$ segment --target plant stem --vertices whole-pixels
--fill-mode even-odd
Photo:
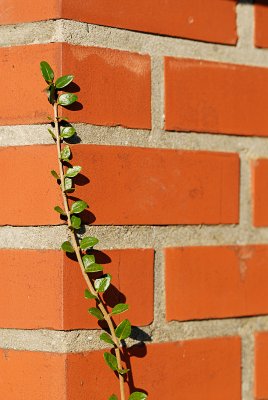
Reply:
[[[119,370],[122,369],[122,364],[120,348],[120,342],[115,333],[115,329],[111,317],[107,311],[105,306],[99,294],[95,289],[92,282],[85,271],[83,263],[77,235],[71,226],[71,215],[69,207],[68,200],[65,190],[64,185],[64,172],[63,165],[61,159],[61,143],[59,123],[58,108],[58,104],[55,102],[53,106],[54,114],[55,133],[56,139],[57,153],[59,169],[59,173],[61,184],[61,190],[63,202],[64,210],[66,214],[67,218],[67,222],[70,233],[72,245],[76,255],[83,277],[91,293],[96,297],[96,301],[100,310],[102,313],[106,322],[107,322],[113,341],[115,345],[115,353]],[[120,396],[121,400],[125,400],[124,377],[118,372],[119,377],[120,391]]]

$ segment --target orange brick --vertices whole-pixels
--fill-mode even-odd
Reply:
[[[73,329],[93,329],[98,327],[97,320],[88,314],[88,308],[94,306],[94,302],[84,299],[84,291],[86,287],[77,263],[64,256],[62,251],[44,250],[5,250],[0,250],[1,270],[2,281],[4,284],[0,292],[0,327],[5,328],[36,329],[43,328],[62,329],[66,330]],[[121,316],[129,318],[134,325],[142,326],[150,324],[153,319],[153,278],[154,252],[150,249],[128,249],[126,250],[106,250],[96,253],[96,260],[103,264],[105,272],[110,272],[113,277],[112,283],[114,287],[109,295],[110,302],[112,306],[120,301],[129,303],[130,310]]]
[[[145,347],[136,346],[132,351],[131,362],[135,386],[148,392],[150,398],[155,399],[165,398],[169,399],[200,400],[240,400],[241,375],[240,370],[240,340],[236,336],[227,338],[207,339],[161,344],[152,344]],[[2,350],[0,354],[0,374],[1,394],[6,400],[18,400],[29,398],[33,400],[42,400],[47,399],[62,400],[63,396],[66,400],[81,399],[105,399],[114,392],[118,394],[118,380],[104,364],[102,351],[66,354],[60,354],[6,350]]]
[[[156,3],[155,0],[128,0],[127,2],[123,0],[92,0],[89,8],[83,0],[78,0],[75,2],[65,0],[63,3],[63,17],[71,19],[80,20],[96,24],[112,26],[138,31],[149,32],[159,34],[213,42],[235,44],[237,39],[236,26],[236,18],[235,1],[223,0],[204,0],[201,2],[197,0],[158,0]]]
[[[61,18],[82,21],[94,24],[105,25],[139,31],[206,41],[231,44],[235,44],[237,39],[235,1],[223,0],[203,0],[201,4],[199,0],[159,0],[156,7],[154,0],[139,1],[129,0],[119,0],[115,2],[111,0],[91,0],[90,5],[82,0],[71,1],[67,0],[49,0],[44,4],[42,0],[35,0],[34,4],[31,0],[2,0],[1,7],[0,24],[5,24]]]
[[[262,245],[251,245],[249,246],[229,246],[170,248],[165,250],[166,260],[166,314],[167,320],[180,320],[203,319],[233,317],[268,314],[268,299],[265,295],[268,281],[268,272],[267,268],[268,258],[268,246]]]
[[[128,127],[149,129],[151,125],[151,93],[150,56],[109,49],[74,46],[67,44],[49,44],[4,48],[0,49],[0,65],[1,69],[0,82],[3,91],[10,95],[1,99],[1,108],[0,125],[28,124],[33,123],[47,123],[47,115],[52,115],[52,108],[49,104],[43,91],[46,85],[41,75],[39,64],[42,59],[48,61],[59,76],[61,69],[63,74],[72,72],[75,76],[75,83],[82,88],[79,94],[79,101],[83,103],[83,108],[74,112],[63,110],[63,114],[69,116],[73,122],[85,122],[100,125],[122,125]]]
[[[0,24],[14,24],[22,22],[30,22],[35,21],[52,19],[61,18],[61,4],[60,0],[46,0],[46,3],[42,0],[35,0],[34,2],[31,0],[1,0]]]
[[[228,399],[240,400],[240,388],[241,384],[240,367],[240,339],[235,337],[208,339],[160,344],[149,344],[145,347],[136,347],[136,353],[139,357],[131,356],[131,362],[135,387],[147,391],[151,399],[212,400],[224,400]],[[117,379],[107,368],[103,367],[103,359],[102,352],[81,353],[68,355],[67,380],[67,399],[73,399],[77,398],[84,399],[96,399],[101,398],[105,399],[114,392],[118,394],[118,384]],[[94,364],[94,373],[88,373]]]
[[[0,350],[0,368],[1,372],[0,377],[1,396],[6,400],[20,400],[24,399],[39,400],[51,399],[56,400],[61,400],[66,399],[65,376],[66,356],[57,354],[49,353],[34,352],[7,350]]]
[[[0,102],[1,110],[0,121],[0,125],[10,125],[40,123],[48,123],[47,116],[52,114],[51,108],[43,91],[47,85],[41,76],[40,67],[40,61],[45,60],[51,64],[57,75],[60,74],[61,58],[61,44],[51,44],[49,45],[42,45],[7,47],[0,48],[0,67],[1,71],[0,78],[1,91],[7,95],[1,97]]]
[[[67,44],[63,44],[63,54],[62,59],[63,69],[63,73],[70,71],[75,75],[75,82],[81,88],[81,92],[78,93],[79,99],[83,106],[83,110],[76,112],[65,112],[73,122],[85,122],[100,125],[121,125],[125,127],[151,129],[151,72],[150,57],[145,55],[121,51],[102,48],[79,46],[71,46]]]
[[[264,226],[268,226],[268,209],[267,205],[268,199],[268,159],[259,159],[252,162],[252,187],[253,209],[253,220],[254,226],[259,227]]]
[[[268,1],[266,0],[257,0],[255,6],[254,5],[255,11],[255,46],[258,47],[267,48],[268,46]]]
[[[89,145],[73,146],[73,163],[79,163],[83,169],[83,174],[90,179],[90,183],[83,186],[76,185],[78,189],[75,195],[84,199],[90,204],[90,212],[96,217],[89,216],[87,220],[101,225],[106,224],[128,225],[137,224],[202,224],[237,223],[239,210],[239,158],[237,154],[196,151],[188,151]],[[61,204],[59,197],[59,190],[49,172],[55,165],[56,159],[55,146],[46,146],[10,147],[1,149],[0,166],[5,172],[2,181],[2,204],[7,205],[0,209],[1,224],[20,225],[60,224],[60,219],[53,209],[55,204]],[[15,183],[21,181],[23,175],[23,184],[19,189]]]
[[[268,136],[268,116],[266,108],[266,101],[268,94],[268,69],[264,68],[195,60],[166,57],[165,62],[165,126],[166,130],[189,131],[243,135],[248,136]]]
[[[264,400],[268,398],[268,383],[267,379],[268,361],[268,332],[260,332],[255,334],[255,382],[254,399],[259,400]]]

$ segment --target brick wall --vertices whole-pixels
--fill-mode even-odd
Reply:
[[[7,400],[73,400],[78,399],[103,400],[118,389],[117,380],[104,364],[102,355],[105,345],[99,344],[98,324],[87,312],[88,304],[83,297],[84,283],[75,263],[64,256],[58,248],[66,236],[66,229],[52,209],[61,200],[49,171],[56,165],[55,150],[47,133],[47,116],[51,111],[43,93],[44,85],[39,68],[40,60],[48,60],[58,74],[74,73],[83,109],[64,113],[74,122],[81,140],[73,149],[74,160],[78,160],[91,183],[79,187],[77,193],[91,204],[87,230],[101,239],[96,258],[113,274],[119,297],[130,303],[129,317],[135,326],[128,363],[133,367],[133,386],[147,391],[151,400],[268,400],[267,370],[268,366],[268,101],[268,1],[195,0],[93,0],[89,1],[51,0],[2,0],[0,12],[0,85],[1,89],[0,140],[1,196],[0,219],[0,397]]]

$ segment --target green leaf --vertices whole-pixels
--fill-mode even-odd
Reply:
[[[90,267],[85,268],[85,271],[88,273],[94,273],[103,271],[103,267],[100,264],[94,263],[89,266]]]
[[[75,128],[71,126],[67,126],[62,128],[60,136],[63,138],[69,138],[73,136],[76,132]]]
[[[66,215],[65,211],[60,207],[59,206],[55,206],[54,209],[54,210],[62,215]]]
[[[85,293],[84,294],[85,298],[90,299],[96,299],[97,297],[90,292],[89,289],[85,289]]]
[[[76,100],[77,102],[78,97],[74,94],[70,93],[65,93],[61,95],[60,95],[58,100],[58,104],[62,106],[67,106],[73,104]]]
[[[56,136],[55,135],[51,129],[48,129],[48,131],[52,137],[52,138],[56,140]]]
[[[64,241],[66,242],[62,243],[61,248],[63,251],[71,253],[74,253],[74,250],[72,244],[68,241]]]
[[[116,357],[110,353],[106,352],[105,351],[104,356],[105,361],[110,368],[114,371],[117,371],[118,367]]]
[[[129,369],[118,369],[118,373],[121,375],[123,375],[129,372],[131,370]]]
[[[79,229],[81,226],[81,219],[78,217],[74,215],[72,215],[71,218],[71,224],[74,229]]]
[[[54,85],[52,83],[48,89],[48,97],[49,103],[53,105],[55,103],[56,99],[56,89]]]
[[[103,341],[109,344],[115,345],[114,344],[114,343],[110,335],[105,332],[103,332],[102,334],[101,332],[100,339]]]
[[[40,64],[40,66],[41,72],[44,78],[47,83],[52,83],[54,79],[54,73],[52,69],[48,63],[46,61],[42,61]]]
[[[83,250],[87,250],[87,249],[91,248],[96,245],[99,241],[97,238],[93,237],[85,237],[81,240],[80,244],[80,248]]]
[[[82,257],[83,263],[85,270],[87,273],[98,272],[103,270],[103,267],[99,264],[95,263],[95,259],[94,255],[86,255]]]
[[[131,325],[129,320],[127,319],[125,319],[118,325],[115,331],[116,336],[120,339],[119,340],[125,339],[129,337],[131,333]]]
[[[74,78],[74,76],[72,75],[66,75],[61,77],[56,80],[55,84],[58,90],[59,89],[66,87],[69,83],[70,84]]]
[[[58,174],[55,170],[52,170],[50,171],[52,175],[55,179],[59,180],[60,178]]]
[[[67,177],[68,178],[64,178],[64,191],[70,191],[72,188],[73,190],[72,185],[72,179],[71,179]]]
[[[147,395],[145,393],[139,392],[134,392],[130,395],[129,400],[145,400],[147,399]]]
[[[98,308],[94,307],[91,308],[87,311],[93,316],[100,320],[103,320],[104,318],[103,314],[102,313]]]
[[[108,274],[107,275],[101,278],[96,279],[94,282],[94,286],[97,292],[101,292],[102,293],[106,291],[110,285],[112,276]]]
[[[64,161],[68,161],[71,155],[71,151],[69,146],[66,146],[62,149],[61,154],[61,159]]]
[[[109,400],[118,400],[118,397],[117,396],[113,394],[113,395],[109,397]]]
[[[81,200],[74,202],[71,207],[71,213],[79,214],[80,213],[85,210],[88,206],[88,204],[84,201]]]
[[[80,172],[82,168],[79,166],[73,166],[72,168],[68,168],[65,175],[67,176],[65,177],[69,177],[72,178],[78,175]]]
[[[114,315],[122,313],[128,310],[129,308],[130,307],[126,304],[120,303],[115,306],[114,306],[112,310],[111,315]]]

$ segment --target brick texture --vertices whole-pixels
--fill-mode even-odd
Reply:
[[[72,1],[68,0],[47,0],[44,6],[43,0],[36,0],[33,5],[32,0],[2,0],[1,5],[2,11],[0,17],[0,24],[4,24],[60,18],[76,20],[96,24],[129,29],[132,30],[152,33],[219,43],[235,44],[237,39],[235,1],[223,0],[190,0],[158,0],[157,7],[154,0],[139,1],[130,0],[126,1],[122,0],[92,0],[85,2],[81,0]]]
[[[256,400],[264,400],[268,398],[268,383],[267,379],[268,359],[268,332],[259,332],[255,334],[255,390],[254,392]]]
[[[95,306],[95,302],[84,299],[84,291],[86,287],[77,263],[64,255],[61,251],[45,250],[9,250],[5,249],[0,251],[1,271],[2,279],[5,283],[0,292],[0,328],[36,329],[49,328],[60,330],[77,329],[93,329],[98,327],[96,318],[89,315],[88,308]],[[116,319],[118,323],[122,317],[128,317],[134,325],[142,326],[150,324],[153,319],[153,274],[154,254],[153,250],[129,249],[125,250],[104,250],[100,252],[95,252],[96,260],[103,265],[105,272],[110,272],[113,277],[111,289],[107,293],[105,299],[109,295],[108,304],[112,306],[119,302],[127,302],[130,306],[130,311]],[[147,279],[139,280],[143,274]]]
[[[235,337],[224,338],[196,340],[163,344],[155,344],[132,348],[132,354],[130,358],[135,378],[135,387],[148,391],[153,399],[166,398],[170,399],[199,400],[224,400],[228,398],[234,400],[240,400],[240,339]],[[32,352],[1,351],[0,356],[0,367],[3,372],[0,377],[2,395],[8,400],[18,400],[29,397],[33,400],[45,399],[49,397],[55,400],[62,400],[62,393],[66,393],[66,399],[87,399],[108,398],[113,392],[118,393],[118,382],[115,376],[111,378],[111,372],[104,364],[102,352],[98,351],[87,353],[70,354],[66,355]],[[89,373],[94,365],[94,374]],[[174,391],[174,382],[176,382],[176,391]],[[18,394],[18,384],[21,388]]]
[[[268,314],[268,300],[265,296],[268,278],[268,245],[251,245],[249,246],[228,246],[171,248],[165,249],[166,267],[166,320],[183,320],[200,319],[220,318]]]
[[[253,211],[253,222],[256,227],[268,226],[268,209],[267,205],[268,199],[268,193],[267,189],[268,179],[268,159],[259,159],[252,162],[252,189]]]
[[[79,92],[79,104],[74,108],[75,112],[66,110],[62,111],[65,116],[71,116],[73,122],[85,122],[100,125],[120,125],[132,128],[140,128],[149,129],[151,125],[151,103],[150,58],[144,55],[121,51],[108,49],[73,46],[66,44],[49,44],[4,48],[0,49],[0,65],[1,69],[0,84],[4,92],[10,95],[1,99],[1,108],[0,125],[11,125],[35,123],[47,123],[47,115],[51,115],[51,107],[45,98],[43,91],[46,85],[41,75],[39,64],[42,59],[49,62],[57,75],[62,71],[67,74],[71,71],[75,76],[75,84],[71,90]]]
[[[85,182],[81,179],[76,180],[78,190],[75,195],[83,198],[90,204],[90,212],[85,215],[86,220],[98,224],[115,224],[119,225],[144,224],[203,224],[237,223],[239,208],[239,159],[236,154],[190,151],[168,150],[88,145],[78,145],[73,147],[73,163],[78,160],[83,169],[83,174],[90,179],[90,183],[82,186]],[[52,208],[60,201],[58,187],[48,171],[56,167],[55,147],[51,146],[34,146],[1,148],[0,166],[7,171],[1,183],[5,189],[2,194],[2,202],[7,205],[0,210],[1,224],[20,225],[36,225],[57,224],[61,221]],[[14,183],[20,181],[23,173],[23,185],[18,192]]]
[[[263,48],[267,48],[268,46],[268,1],[266,0],[257,0],[255,6],[254,5],[255,11],[255,46],[258,47]]]
[[[250,136],[268,136],[268,118],[266,107],[266,101],[268,94],[268,69],[263,68],[188,59],[180,59],[168,57],[165,60],[165,126],[166,130],[185,131],[190,131],[241,135]]]

